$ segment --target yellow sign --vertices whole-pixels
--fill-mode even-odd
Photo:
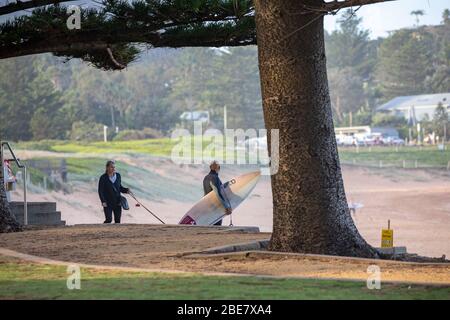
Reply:
[[[393,230],[391,229],[382,229],[381,238],[381,247],[384,248],[389,248],[393,247]]]

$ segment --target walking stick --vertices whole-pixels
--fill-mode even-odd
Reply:
[[[128,193],[137,203],[138,204],[141,206],[147,211],[151,214],[163,224],[165,224],[166,223],[162,220],[155,214],[141,203],[130,190]]]

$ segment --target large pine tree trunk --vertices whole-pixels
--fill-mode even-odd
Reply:
[[[9,204],[7,200],[4,186],[4,182],[3,177],[0,176],[0,233],[20,231],[21,229],[20,225],[10,211]],[[0,169],[3,170],[2,166],[0,166]]]
[[[317,4],[317,0],[255,0],[258,49],[263,102],[264,116],[267,129],[279,129],[279,172],[271,177],[273,194],[273,233],[269,248],[276,251],[297,252],[366,257],[377,257],[376,251],[360,236],[349,212],[344,189],[333,126],[326,68],[323,28],[323,17],[311,12],[304,14],[303,5]]]

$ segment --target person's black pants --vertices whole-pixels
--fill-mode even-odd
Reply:
[[[109,207],[104,207],[105,220],[104,223],[111,223],[112,221],[112,215],[114,212],[114,222],[116,223],[120,223],[121,217],[121,215],[122,209],[120,205],[114,208],[107,206]]]

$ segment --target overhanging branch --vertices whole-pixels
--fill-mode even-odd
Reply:
[[[177,6],[170,1],[164,2],[157,0],[142,0],[130,3],[126,0],[101,0],[104,6],[101,10],[81,9],[81,30],[68,30],[66,22],[69,15],[63,6],[48,6],[35,9],[31,15],[24,15],[0,25],[0,59],[50,52],[60,56],[77,57],[100,65],[105,62],[114,68],[120,68],[130,62],[138,50],[135,44],[143,44],[152,47],[203,47],[242,46],[256,44],[256,33],[254,17],[247,14],[252,12],[252,0],[246,0],[248,6],[236,14],[236,8],[230,6],[229,0],[223,0],[224,6],[217,6],[216,1],[204,0],[200,10],[187,10],[185,2],[179,2]],[[36,1],[51,1],[49,0],[32,0]],[[177,19],[170,18],[177,15]]]
[[[32,40],[22,43],[8,43],[0,44],[0,59],[48,52],[71,55],[72,52],[107,52],[107,48],[111,45],[118,44],[135,43],[146,44],[153,48],[164,47],[174,48],[189,47],[210,47],[233,46],[243,46],[256,44],[256,33],[250,24],[247,30],[228,30],[212,29],[208,32],[203,33],[198,33],[195,29],[179,31],[175,30],[169,30],[163,33],[155,32],[149,32],[145,28],[139,29],[134,28],[132,29],[124,28],[120,30],[115,30],[114,34],[95,30],[74,32],[73,34],[57,31],[47,38]]]
[[[18,0],[14,3],[9,3],[3,6],[0,6],[0,16],[12,13],[23,10],[49,5],[53,5],[58,4],[64,2],[75,1],[77,0],[36,0],[22,1]]]
[[[122,69],[126,68],[126,65],[124,65],[120,63],[116,60],[110,47],[108,45],[107,50],[107,52],[110,58],[114,64],[118,69]]]
[[[329,12],[330,12],[341,9],[356,6],[360,6],[377,3],[394,1],[396,0],[354,0],[338,1],[336,0],[331,2],[327,2],[323,4],[322,8]]]
[[[68,32],[65,23],[67,16],[66,9],[58,6],[44,6],[73,0],[31,0],[26,2],[20,1],[0,7],[0,15],[28,8],[39,7],[31,16],[17,18],[12,22],[1,26],[0,35],[0,59],[18,56],[50,52],[60,55],[73,56],[72,52],[78,55],[82,53],[105,55],[111,60],[111,54],[108,50],[109,46],[141,43],[154,47],[201,47],[240,46],[256,44],[256,33],[253,14],[254,8],[251,0],[247,0],[247,6],[241,9],[231,6],[232,2],[224,1],[224,4],[228,3],[228,7],[204,0],[199,10],[190,10],[182,1],[175,6],[170,0],[166,3],[155,0],[143,0],[130,3],[125,0],[102,0],[103,9],[99,11],[82,10],[83,27],[80,31]],[[304,12],[313,11],[321,14],[332,13],[346,7],[359,6],[395,0],[353,0],[324,2],[319,0],[313,6],[311,1],[304,1],[310,4],[304,6]],[[105,14],[112,14],[112,19],[106,19]]]

